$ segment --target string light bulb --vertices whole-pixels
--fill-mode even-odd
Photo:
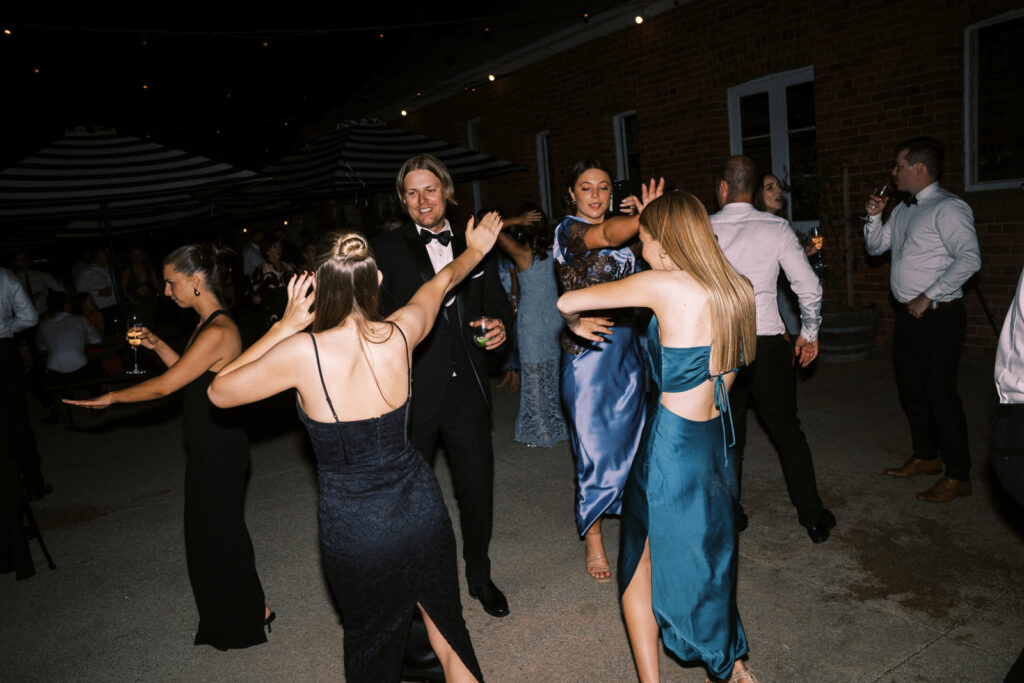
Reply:
[[[636,15],[634,20],[637,25],[638,23],[638,25],[643,23],[644,19],[640,14]]]
[[[495,75],[494,74],[490,74],[488,75],[488,79],[490,82],[494,82],[496,79]]]
[[[4,29],[4,34],[8,36],[10,36],[12,35],[12,31],[9,29]]]
[[[407,111],[408,110],[402,109],[400,113],[402,117],[406,117],[408,113]]]

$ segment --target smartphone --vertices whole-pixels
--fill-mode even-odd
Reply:
[[[612,187],[612,192],[610,208],[612,216],[625,215],[621,209],[620,204],[622,200],[628,197],[632,194],[631,187],[629,179],[613,180]]]

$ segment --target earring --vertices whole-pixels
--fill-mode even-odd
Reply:
[[[200,296],[200,292],[197,287],[194,287],[194,294],[196,297]]]

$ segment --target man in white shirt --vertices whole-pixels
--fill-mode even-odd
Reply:
[[[820,283],[788,222],[783,218],[756,210],[751,203],[760,176],[755,163],[749,157],[735,156],[727,160],[720,175],[716,194],[721,210],[709,217],[724,254],[736,270],[750,280],[754,290],[756,311],[757,355],[755,362],[740,372],[731,393],[738,447],[742,450],[746,435],[745,411],[750,397],[777,449],[791,501],[798,511],[798,519],[814,543],[825,542],[836,522],[832,513],[824,507],[818,493],[812,456],[797,415],[794,349],[784,335],[786,330],[777,306],[777,281],[781,267],[799,301],[801,329],[795,345],[795,357],[804,368],[817,357],[822,292]],[[738,515],[740,530],[746,525],[742,509]]]
[[[64,285],[47,272],[31,269],[31,259],[26,252],[20,251],[15,253],[11,263],[13,272],[29,296],[39,316],[47,314],[46,300],[50,292],[55,291],[62,292],[66,291]]]
[[[90,292],[96,305],[102,312],[107,330],[115,330],[114,319],[117,309],[117,301],[114,289],[113,280],[108,264],[107,251],[99,248],[94,254],[93,260],[90,264],[81,268],[74,283],[77,292]]]
[[[70,298],[64,292],[53,292],[48,298],[47,305],[54,313],[40,323],[37,338],[40,348],[48,353],[46,364],[47,370],[53,373],[58,373],[57,378],[68,381],[73,374],[86,368],[88,361],[84,350],[88,344],[98,344],[101,340],[101,335],[85,317],[71,314]]]
[[[971,209],[963,200],[939,186],[944,156],[943,144],[932,138],[923,137],[906,140],[897,147],[893,176],[896,189],[909,195],[883,223],[880,214],[889,200],[872,195],[865,204],[870,217],[864,228],[865,244],[868,254],[891,253],[890,286],[897,303],[894,324],[893,354],[899,396],[908,418],[912,441],[912,455],[902,466],[886,469],[885,474],[907,478],[923,473],[940,473],[945,465],[945,476],[917,497],[928,502],[946,502],[971,493],[970,472],[966,418],[956,388],[959,355],[965,332],[966,316],[962,300],[964,284],[982,265]]]
[[[14,338],[15,334],[36,325],[38,316],[27,293],[10,270],[0,268],[0,434],[18,467],[24,487],[30,500],[38,500],[53,490],[52,486],[46,483],[42,475],[40,458],[34,433],[31,428],[25,402],[26,390],[24,366]]]

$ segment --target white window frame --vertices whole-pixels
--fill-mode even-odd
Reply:
[[[1012,10],[989,19],[978,22],[967,27],[964,34],[964,166],[965,191],[1012,189],[1024,186],[1024,177],[994,181],[977,181],[978,142],[977,119],[977,102],[978,94],[976,48],[979,29],[1018,18],[1024,15],[1024,8]]]
[[[550,130],[544,130],[536,134],[537,173],[538,175],[540,204],[543,211],[550,221],[554,219],[553,201],[551,189],[552,185],[551,180],[549,144]]]
[[[629,180],[629,153],[626,136],[625,121],[629,116],[636,116],[636,110],[628,110],[617,114],[612,117],[613,131],[616,157],[617,171],[617,180]]]
[[[467,148],[474,151],[480,151],[480,131],[481,117],[477,116],[467,120]],[[485,181],[481,180],[473,180],[472,186],[474,205],[474,214],[478,213],[483,209],[487,199],[487,195]]]
[[[787,182],[791,168],[789,154],[789,135],[786,96],[786,87],[814,80],[813,65],[801,68],[767,75],[727,89],[730,141],[731,155],[743,154],[740,103],[742,97],[767,91],[769,98],[770,142],[771,155],[775,169],[760,169],[765,173],[769,172]],[[805,232],[818,225],[818,220],[791,222],[799,232]],[[787,217],[792,220],[792,202],[787,203]]]

